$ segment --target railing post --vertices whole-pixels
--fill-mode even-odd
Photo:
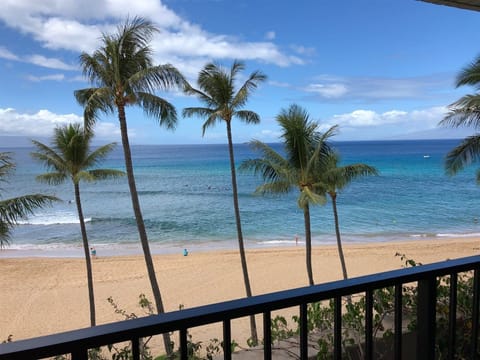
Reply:
[[[71,356],[72,360],[88,360],[88,349],[77,349],[73,351],[72,350]]]
[[[303,359],[307,359],[308,357],[308,320],[307,303],[306,305],[305,303],[300,305],[300,358]]]
[[[180,329],[179,339],[180,345],[180,356],[181,360],[188,360],[188,342],[187,329],[183,328],[184,329]]]
[[[335,297],[334,300],[334,360],[341,360],[342,356],[342,346],[341,342],[342,330],[342,301],[341,297]]]
[[[403,315],[402,313],[403,309],[402,302],[403,288],[403,284],[395,284],[395,300],[394,309],[395,313],[394,318],[394,328],[395,326],[394,334],[395,338],[394,339],[394,352],[395,360],[402,360],[402,338],[403,334],[402,327],[402,321]]]
[[[418,281],[417,316],[417,360],[434,360],[435,356],[435,348],[436,306],[436,276],[431,276],[429,277]]]
[[[227,319],[223,321],[223,340],[224,348],[223,346],[224,355],[224,359],[226,360],[230,360],[232,355],[231,350],[231,324],[229,319]]]
[[[264,344],[264,359],[267,360],[272,358],[272,348],[271,327],[271,311],[267,311],[263,313],[263,322]]]

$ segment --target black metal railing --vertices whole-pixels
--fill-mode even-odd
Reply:
[[[308,304],[333,298],[335,306],[333,337],[333,358],[340,359],[342,355],[342,297],[360,293],[365,293],[365,341],[364,358],[373,359],[373,348],[372,321],[375,290],[388,287],[395,287],[394,314],[394,359],[402,359],[402,289],[404,284],[417,283],[416,352],[417,359],[435,359],[435,340],[437,288],[437,281],[440,277],[450,276],[449,327],[448,339],[449,349],[448,358],[455,358],[456,321],[457,297],[457,274],[473,270],[473,290],[471,336],[469,343],[472,359],[477,358],[480,282],[480,255],[386,272],[339,281],[267,294],[130,320],[25,340],[17,341],[0,345],[0,360],[36,359],[71,353],[72,360],[87,359],[87,350],[110,344],[131,341],[133,349],[137,349],[141,338],[169,332],[180,331],[180,357],[187,360],[187,332],[190,328],[219,322],[223,324],[224,359],[231,359],[231,320],[255,314],[263,314],[264,359],[272,359],[271,327],[270,329],[272,311],[298,306],[300,319],[299,346],[301,359],[308,359],[308,330],[306,318]],[[133,351],[134,359],[140,359],[139,351]]]

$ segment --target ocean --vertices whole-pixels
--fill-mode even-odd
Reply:
[[[478,203],[480,188],[475,182],[475,165],[453,177],[445,174],[443,163],[446,153],[457,144],[459,140],[419,140],[415,141],[380,141],[336,142],[331,144],[341,153],[342,165],[361,162],[377,167],[380,176],[362,178],[353,182],[338,195],[338,208],[342,241],[346,244],[396,241],[405,240],[480,236],[480,207]],[[223,249],[237,249],[227,145],[145,145],[132,147],[135,176],[152,252],[156,254],[182,252],[186,247],[190,252]],[[51,186],[37,182],[35,176],[46,171],[41,165],[30,158],[32,148],[0,148],[11,153],[17,164],[16,171],[1,188],[2,199],[33,193],[53,194],[62,199],[60,203],[36,212],[35,216],[22,220],[12,233],[11,245],[0,252],[0,257],[45,256],[81,257],[83,252],[72,184],[68,182],[60,186]],[[96,247],[98,256],[142,254],[135,223],[126,177],[120,179],[80,184],[84,214],[87,220],[87,231],[90,243]],[[263,180],[250,173],[238,173],[239,199],[246,248],[295,246],[295,236],[303,243],[304,236],[303,212],[297,206],[297,190],[285,195],[254,195],[255,189]],[[334,244],[336,240],[331,202],[325,205],[311,207],[313,245]],[[122,148],[118,146],[102,164],[101,168],[124,169]],[[244,159],[257,157],[246,144],[237,144],[235,150],[237,168]],[[281,144],[271,145],[281,151]]]

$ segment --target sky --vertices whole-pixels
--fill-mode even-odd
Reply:
[[[245,108],[257,112],[262,120],[258,125],[246,125],[235,119],[232,126],[233,142],[240,143],[255,139],[267,142],[279,142],[279,128],[275,119],[282,109],[298,103],[325,130],[334,125],[340,126],[335,140],[377,140],[463,137],[474,130],[468,129],[455,130],[437,127],[452,102],[476,89],[455,86],[456,74],[480,54],[478,43],[480,13],[412,0],[175,0],[2,0],[0,7],[0,146],[15,144],[19,136],[34,139],[51,138],[54,127],[73,122],[82,122],[82,109],[73,96],[73,91],[91,86],[82,75],[78,59],[82,52],[91,53],[101,45],[100,35],[115,32],[118,25],[135,16],[148,18],[161,30],[151,41],[155,64],[172,64],[195,86],[198,73],[205,64],[213,61],[228,68],[236,58],[247,65],[239,78],[238,87],[252,71],[260,70],[268,77],[252,95]],[[181,117],[182,108],[200,105],[196,99],[175,91],[157,93],[172,103],[180,114],[175,132],[161,128],[155,120],[144,116],[143,112],[133,107],[126,109],[131,144],[198,144],[227,142],[225,124],[218,124],[202,135],[203,119]],[[121,141],[118,120],[115,114],[101,117],[95,128],[96,140],[102,142]]]

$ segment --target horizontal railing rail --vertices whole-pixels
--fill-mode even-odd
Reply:
[[[395,359],[401,359],[401,290],[403,284],[418,282],[418,330],[417,359],[434,359],[435,307],[436,297],[435,290],[437,278],[448,275],[452,277],[452,286],[456,286],[456,278],[459,273],[474,270],[474,291],[471,351],[475,355],[477,350],[479,306],[479,282],[480,255],[407,268],[321,284],[218,303],[140,318],[107,324],[29,339],[0,344],[0,360],[37,359],[71,353],[72,359],[87,359],[87,350],[111,344],[129,341],[138,345],[140,338],[176,331],[180,332],[181,359],[187,359],[187,330],[194,327],[216,323],[223,323],[224,343],[230,345],[230,321],[237,318],[260,314],[264,316],[264,359],[271,358],[270,324],[272,311],[299,306],[301,319],[306,317],[308,304],[324,300],[334,299],[336,304],[334,334],[334,357],[339,359],[341,355],[341,297],[362,293],[366,293],[366,319],[365,354],[366,358],[373,358],[372,345],[372,323],[371,319],[373,303],[372,292],[377,289],[394,286],[396,290],[395,297]],[[307,359],[308,331],[305,321],[300,320],[300,358]],[[225,359],[231,359],[230,346],[223,346],[226,350],[224,354]],[[450,320],[455,321],[455,308],[451,305],[451,313]],[[134,351],[134,359],[140,359],[139,351]],[[451,328],[450,336],[455,338],[455,329]],[[455,295],[451,295],[451,303],[455,303],[456,299]]]

